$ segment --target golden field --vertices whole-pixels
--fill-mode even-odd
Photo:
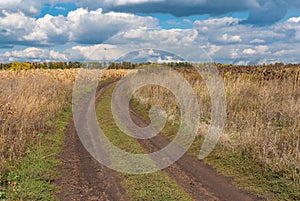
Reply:
[[[227,119],[225,127],[214,154],[214,160],[228,160],[229,166],[240,167],[244,171],[245,166],[241,163],[241,159],[255,163],[266,172],[272,172],[271,176],[262,176],[271,190],[278,194],[282,192],[287,194],[287,200],[299,198],[300,180],[300,68],[295,66],[277,67],[260,66],[255,67],[217,66],[223,79],[227,98]],[[71,106],[72,91],[79,72],[81,77],[102,80],[110,78],[120,78],[133,71],[129,70],[107,70],[55,69],[36,69],[34,70],[4,70],[0,71],[0,187],[0,193],[5,190],[5,185],[11,185],[8,180],[3,181],[26,157],[32,145],[39,143],[39,139],[45,135],[60,113]],[[172,93],[163,88],[156,86],[148,86],[140,89],[134,94],[134,98],[148,108],[152,105],[159,105],[166,109],[169,122],[178,125],[179,115],[177,102]],[[200,108],[200,120],[199,138],[203,139],[211,119],[211,99],[205,84],[200,75],[190,68],[173,68],[182,75],[189,83],[197,95]],[[192,149],[192,153],[198,154],[201,146],[199,139]],[[262,172],[255,173],[256,169],[251,169],[254,178]],[[261,187],[256,184],[255,188]],[[278,188],[273,187],[278,184]]]
[[[59,112],[71,104],[71,94],[77,74],[78,76],[79,69],[59,69],[53,70],[37,69],[35,70],[20,70],[16,71],[8,70],[4,70],[0,71],[0,128],[0,163],[1,161],[0,171],[1,175],[16,165],[26,154],[26,148],[48,130],[47,122],[53,120]],[[130,71],[126,70],[107,70],[103,72],[98,70],[82,70],[80,74],[85,76],[94,75],[98,75],[97,79],[116,78],[122,77]]]
[[[272,171],[279,175],[289,179],[296,184],[300,185],[300,75],[300,69],[296,67],[241,67],[219,66],[219,71],[224,81],[227,101],[227,121],[225,128],[218,144],[220,153],[224,151],[233,156],[243,157],[248,158],[256,162],[267,171]],[[149,86],[141,89],[135,94],[135,99],[149,108],[152,105],[158,105],[166,109],[170,122],[178,120],[178,106],[175,97],[171,95],[171,92],[161,87],[155,86]],[[183,75],[193,88],[197,95],[200,108],[201,121],[200,123],[199,136],[205,136],[210,120],[211,99],[205,84],[200,75],[191,69],[178,68],[177,71]],[[198,144],[196,155],[199,151],[202,144]]]

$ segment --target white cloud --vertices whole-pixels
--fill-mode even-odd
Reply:
[[[147,27],[149,28],[156,27],[158,23],[156,19],[151,17],[142,17],[131,14],[110,12],[108,13],[103,13],[101,9],[93,11],[89,11],[86,9],[77,9],[77,10],[70,12],[67,17],[61,15],[57,16],[46,15],[42,18],[37,19],[29,17],[20,12],[14,13],[5,11],[2,11],[2,18],[0,14],[0,24],[1,30],[0,39],[8,44],[13,44],[18,43],[32,45],[47,45],[64,44],[68,42],[76,42],[84,44],[92,44],[101,43],[117,33],[126,31],[142,27]]]
[[[42,9],[45,4],[49,4],[52,6],[53,6],[58,3],[66,3],[71,2],[75,3],[79,0],[1,0],[0,3],[0,11],[7,10],[5,11],[14,12],[21,12],[27,15],[28,16],[34,16],[39,15]]]
[[[300,21],[300,17],[293,17],[287,20],[289,21],[286,22],[290,22],[299,23]]]
[[[204,20],[196,20],[194,23],[194,27],[196,28],[209,27],[210,29],[213,28],[217,28],[227,26],[231,26],[238,25],[238,24],[241,20],[241,19],[229,17],[226,17],[222,18],[215,18]]]
[[[223,40],[225,42],[230,42],[228,43],[235,42],[242,42],[241,36],[237,35],[232,36],[227,34],[228,33],[222,35],[221,40]]]
[[[69,41],[68,32],[69,34],[70,28],[68,22],[62,15],[54,17],[52,16],[47,14],[42,18],[36,20],[35,22],[35,26],[32,32],[31,31],[28,35],[24,36],[24,39],[30,41],[38,41],[42,44],[62,44]]]
[[[265,43],[265,41],[261,39],[255,39],[251,41],[250,40],[250,44],[256,44]]]
[[[235,59],[237,58],[239,54],[238,53],[238,49],[231,49],[230,52],[230,58]]]
[[[55,9],[58,10],[66,10],[66,8],[61,6],[55,6]]]
[[[35,25],[35,20],[31,18],[26,16],[22,13],[19,12],[15,13],[10,13],[6,11],[1,11],[0,16],[3,15],[0,18],[0,43],[7,45],[11,45],[17,43],[25,43],[23,36],[31,32]]]
[[[266,1],[258,0],[246,0],[242,1],[238,0],[229,0],[225,1],[221,0],[210,1],[204,0],[38,0],[0,0],[0,10],[7,10],[15,12],[20,11],[26,14],[26,15],[35,16],[41,12],[43,5],[48,4],[55,7],[57,3],[73,3],[80,7],[92,9],[98,9],[99,7],[103,7],[108,11],[126,12],[135,13],[167,13],[176,16],[186,16],[208,14],[212,16],[218,16],[230,13],[239,12],[249,12],[249,16],[246,22],[253,24],[266,25],[275,23],[283,18],[289,8],[299,9],[300,5],[300,2],[296,0],[264,0]]]
[[[36,47],[54,45],[62,45],[66,44],[69,48],[65,51],[46,52],[42,49],[36,48],[39,50],[28,49],[21,51],[7,51],[7,53],[0,55],[3,61],[5,57],[8,59],[31,59],[30,54],[35,60],[38,55],[33,52],[40,52],[40,56],[41,60],[47,60],[46,55],[53,59],[61,58],[63,60],[113,60],[117,59],[123,55],[130,49],[154,48],[163,50],[166,49],[173,50],[182,57],[188,59],[192,59],[200,57],[203,55],[200,48],[201,46],[213,60],[226,63],[250,63],[280,60],[284,62],[294,62],[299,61],[300,37],[300,24],[297,18],[291,18],[287,21],[264,27],[260,26],[254,26],[247,24],[243,24],[241,19],[229,17],[219,18],[211,18],[207,20],[196,20],[193,24],[193,28],[187,29],[173,29],[165,30],[158,27],[157,19],[150,17],[142,17],[132,14],[111,12],[105,13],[100,9],[92,11],[85,9],[78,9],[69,13],[66,17],[46,15],[42,18],[38,19],[32,18],[27,16],[21,12],[14,12],[2,11],[2,17],[0,13],[0,47],[5,47],[16,44]],[[106,44],[92,45],[104,42],[107,38]],[[72,42],[75,47],[70,47]],[[168,58],[162,58],[162,60],[168,60]],[[86,44],[91,46],[80,46]]]
[[[222,49],[222,47],[221,46],[211,45],[210,46],[208,51],[208,55],[211,57],[213,57],[218,51]]]
[[[109,10],[137,13],[166,13],[181,17],[184,16],[199,15],[208,14],[212,16],[218,16],[230,13],[239,12],[249,12],[248,19],[243,21],[247,23],[262,25],[267,25],[275,23],[284,18],[286,13],[289,8],[299,8],[300,4],[299,1],[288,0],[282,1],[284,0],[242,0],[244,1],[236,0],[216,0],[212,1],[204,0],[98,0],[95,4],[99,3]],[[93,6],[90,3],[85,3],[85,5]],[[90,2],[93,0],[88,0],[86,1]]]
[[[118,5],[116,6],[131,4],[149,3],[150,2],[160,2],[164,0],[105,0],[104,3],[108,5]]]
[[[139,52],[138,57],[139,57],[142,58],[140,57],[151,56],[160,56],[160,54],[156,52],[152,49],[148,49],[150,50],[144,50]]]
[[[164,45],[171,44],[177,44],[182,46],[186,46],[195,41],[198,37],[198,33],[196,30],[192,29],[184,29],[156,30],[139,29],[135,30],[131,30],[120,35],[119,38],[123,38],[128,41],[129,40],[141,43],[150,43],[154,45],[155,45],[159,44],[162,48]]]
[[[243,54],[255,54],[256,52],[256,50],[249,48],[244,50],[243,49]]]
[[[165,63],[178,62],[182,62],[182,60],[175,59],[171,56],[166,56],[165,59],[163,59],[160,57],[155,61],[153,62],[161,63]]]
[[[162,50],[175,48],[174,50],[175,52],[176,48],[184,50],[189,50],[190,46],[194,43],[198,35],[196,30],[180,30],[176,29],[168,30],[153,30],[137,29],[133,30],[119,34],[109,40],[104,44],[95,45],[91,46],[76,46],[66,51],[70,58],[79,58],[82,60],[86,59],[97,60],[116,60],[128,53],[134,50],[148,49],[144,51],[140,51],[136,57],[143,57],[146,55],[155,57],[159,56],[157,52],[151,51],[151,48],[154,48],[158,50]]]
[[[78,9],[75,11],[73,11],[68,14],[67,19],[69,23],[71,28],[70,34],[70,40],[73,41],[83,43],[100,43],[106,40],[112,36],[122,31],[127,31],[133,29],[145,27],[149,28],[153,28],[158,25],[158,21],[151,17],[142,17],[131,14],[111,12],[107,13],[103,13],[101,8],[95,11],[88,11],[84,9]]]
[[[57,52],[53,50],[42,49],[38,48],[31,47],[23,50],[22,50],[7,52],[0,54],[0,60],[5,61],[17,61],[22,60],[29,61],[27,60],[34,61],[64,61],[68,60],[68,57],[63,53]]]
[[[127,50],[122,49],[116,45],[106,44],[97,44],[99,45],[85,46],[75,46],[70,49],[66,49],[65,54],[72,60],[88,60],[99,61],[108,60],[112,61],[117,59],[127,52],[125,51]]]
[[[261,46],[257,46],[256,49],[257,52],[262,54],[268,51],[269,49],[269,47],[264,45],[259,45]]]

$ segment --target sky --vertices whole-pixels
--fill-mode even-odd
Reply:
[[[176,55],[189,61],[213,61],[219,63],[252,65],[257,64],[281,62],[288,63],[300,63],[300,4],[300,0],[170,0],[51,0],[0,0],[0,62],[32,61],[113,61],[123,57],[129,52],[140,51],[139,57],[149,53],[161,60],[167,59],[172,60],[172,56],[159,55],[163,52],[170,52],[170,55]]]

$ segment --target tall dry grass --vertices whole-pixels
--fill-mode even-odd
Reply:
[[[227,94],[228,118],[228,122],[226,126],[225,133],[221,142],[228,149],[249,156],[264,166],[286,177],[293,179],[296,183],[300,183],[300,145],[300,97],[299,74],[292,74],[291,72],[290,76],[280,79],[276,78],[268,79],[262,81],[255,79],[255,75],[248,77],[237,76],[233,78],[229,75],[224,75]]]
[[[38,136],[47,132],[47,122],[54,118],[56,114],[60,112],[65,107],[70,103],[70,95],[74,78],[76,74],[76,70],[66,70],[62,71],[58,70],[32,70],[28,71],[0,71],[0,109],[0,128],[0,158],[1,164],[0,169],[2,174],[10,168],[18,163],[26,154],[27,149],[30,144],[35,142],[40,137]]]
[[[0,176],[4,175],[10,169],[17,165],[26,154],[28,146],[38,140],[40,135],[44,135],[49,128],[47,122],[52,121],[56,116],[60,112],[71,103],[71,94],[74,84],[76,78],[80,69],[49,70],[41,69],[36,70],[0,71]],[[107,71],[83,69],[82,75],[95,78],[98,80],[109,78],[120,78],[131,71],[126,70],[107,70]]]
[[[248,73],[242,73],[242,71],[233,72],[228,69],[221,71],[224,82],[227,98],[227,122],[223,133],[219,142],[220,147],[225,150],[252,158],[264,167],[291,179],[300,185],[300,80],[300,69],[279,69],[268,74],[269,69],[265,69],[261,66],[261,72],[251,73],[251,67]],[[148,86],[142,88],[136,92],[135,97],[140,102],[148,107],[152,105],[159,105],[165,108],[168,114],[169,120],[174,120],[176,115],[178,115],[178,108],[176,100],[169,91],[161,87],[155,86]],[[204,82],[194,71],[179,69],[179,71],[188,81],[198,96],[198,101],[201,109],[200,113],[201,117],[201,126],[199,130],[199,135],[204,135],[210,120],[211,99]]]

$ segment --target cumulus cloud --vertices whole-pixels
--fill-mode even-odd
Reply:
[[[103,0],[99,2],[101,2],[107,9],[112,10],[126,12],[130,12],[137,13],[135,12],[150,13],[167,13],[171,14],[175,16],[187,16],[201,14],[208,14],[213,16],[226,14],[234,12],[244,11],[249,12],[249,16],[247,20],[243,21],[245,23],[261,25],[265,25],[272,24],[282,19],[286,14],[288,9],[293,8],[300,8],[300,2],[297,0],[296,1],[290,0],[246,0],[242,1],[238,0],[229,0],[225,1],[221,0],[212,0],[208,1],[202,0],[127,0],[111,1]]]
[[[297,18],[292,18],[284,22],[278,23],[264,27],[254,26],[247,24],[238,23],[242,20],[233,18],[215,18],[217,19],[199,20],[194,22],[194,28],[198,30],[199,35],[207,37],[207,44],[203,43],[202,46],[209,54],[213,59],[219,62],[242,64],[252,64],[281,61],[289,63],[299,62],[298,56],[300,33],[300,25]],[[234,43],[232,39],[238,40]]]
[[[57,3],[61,3],[72,2],[72,0],[38,0],[40,1],[34,0],[1,0],[0,3],[0,10],[4,10],[12,12],[21,12],[28,16],[34,16],[40,14],[41,11],[44,4],[47,4],[54,5]]]
[[[30,32],[34,28],[35,24],[35,20],[31,18],[26,16],[22,13],[21,12],[15,13],[11,13],[4,11],[2,11],[2,15],[0,18],[0,43],[8,45],[10,44],[14,44],[18,43],[19,44],[23,44],[27,42],[22,39],[22,37]]]
[[[76,42],[82,44],[94,44],[101,43],[117,33],[126,31],[142,27],[152,28],[157,26],[157,20],[151,17],[142,17],[131,14],[111,12],[107,13],[103,13],[101,9],[93,11],[89,11],[86,9],[78,9],[71,12],[65,17],[61,15],[57,16],[46,15],[42,18],[37,19],[27,16],[21,12],[14,13],[3,10],[0,14],[0,43],[37,46],[49,46],[59,44],[64,44],[68,42]]]
[[[53,50],[49,50],[45,49],[31,47],[23,50],[22,50],[7,52],[0,54],[0,61],[5,62],[10,61],[8,62],[17,61],[64,61],[68,60],[68,57],[63,53],[58,52]]]
[[[1,61],[8,60],[47,60],[47,57],[54,60],[63,60],[82,61],[86,60],[101,61],[115,60],[125,55],[131,50],[151,49],[170,50],[178,56],[191,61],[210,61],[209,56],[214,61],[225,63],[250,64],[279,61],[288,62],[299,62],[300,34],[300,20],[296,16],[285,21],[266,26],[254,26],[246,23],[242,23],[242,19],[229,17],[217,18],[212,18],[205,20],[197,20],[193,22],[193,27],[189,29],[174,29],[164,30],[157,26],[157,19],[150,17],[142,17],[131,14],[111,12],[105,13],[100,9],[92,11],[85,9],[78,9],[69,13],[66,17],[46,15],[42,18],[36,19],[27,16],[21,12],[14,13],[3,11],[0,20],[0,47],[10,47],[15,44],[38,47],[34,49],[28,49],[16,51],[8,51],[0,56]],[[60,45],[66,44],[71,48],[61,50],[60,52],[43,49],[39,46]],[[169,59],[161,57],[161,62]]]
[[[17,11],[21,11],[26,14],[28,15],[32,15],[37,14],[39,13],[41,8],[41,4],[37,1],[33,1],[15,0],[1,0],[0,3],[0,9],[2,10]]]
[[[194,22],[194,28],[190,29],[151,30],[141,29],[127,31],[116,36],[107,41],[108,44],[116,44],[124,53],[129,49],[135,49],[152,48],[160,50],[172,50],[182,58],[193,61],[203,61],[203,58],[211,57],[214,61],[226,63],[252,64],[268,62],[281,61],[289,63],[298,62],[298,50],[300,43],[297,37],[298,30],[300,30],[300,24],[296,24],[292,19],[285,22],[266,27],[259,27],[246,24],[240,24],[240,19],[232,18],[215,18],[217,19],[199,20]],[[113,51],[108,54],[117,56],[111,58],[117,59],[120,54],[113,54],[117,51]],[[202,49],[208,55],[201,58],[203,54]],[[84,53],[91,50],[85,50],[80,51]],[[105,54],[102,50],[98,53]]]
[[[246,49],[244,49],[243,52],[243,54],[255,54],[256,52],[256,51],[250,48]]]
[[[133,51],[141,50],[138,55],[135,55],[136,59],[145,56],[146,54],[150,57],[159,57],[155,51],[151,51],[152,48],[159,50],[171,49],[175,51],[180,52],[183,54],[193,55],[188,52],[190,49],[192,44],[197,40],[198,36],[198,32],[192,29],[184,30],[175,29],[169,30],[157,30],[135,29],[137,30],[132,30],[116,35],[104,43],[106,44],[101,44],[90,46],[76,46],[69,49],[64,52],[71,58],[82,60],[88,59],[89,60],[108,61],[112,61],[117,60],[127,54]],[[161,60],[168,59],[161,56]],[[184,50],[189,50],[187,51],[182,51]]]
[[[254,26],[247,24],[241,24],[241,19],[229,17],[221,18],[203,20],[196,20],[194,23],[194,28],[197,29],[200,35],[205,35],[211,43],[221,45],[233,43],[240,44],[270,44],[279,42],[292,43],[297,41],[297,33],[299,33],[300,24],[289,20],[285,21],[287,22],[278,23],[264,27],[258,26]]]
[[[137,49],[146,48],[156,48],[161,50],[168,49],[173,50],[185,59],[189,59],[198,58],[198,61],[202,61],[200,57],[202,53],[200,47],[205,50],[212,60],[225,63],[246,64],[255,64],[282,61],[280,62],[292,63],[299,62],[300,37],[300,24],[293,19],[282,23],[278,23],[267,27],[260,27],[237,23],[241,20],[233,18],[221,18],[215,19],[196,21],[193,29],[187,29],[183,30],[179,29],[163,30],[147,30],[143,29],[127,31],[108,41],[108,43],[117,44],[123,44],[123,48],[129,45],[133,48]],[[113,53],[108,54],[113,56]]]
[[[190,43],[195,41],[198,37],[198,33],[197,30],[191,29],[184,29],[156,30],[139,29],[137,30],[131,30],[122,34],[116,38],[123,38],[121,39],[126,41],[130,41],[128,40],[140,42],[138,43],[143,44],[149,43],[152,44],[158,44],[162,47],[165,45],[173,44],[177,44],[182,46],[186,46],[190,45]],[[110,39],[113,40],[117,40],[115,39]]]
[[[127,31],[132,29],[141,28],[152,28],[157,26],[158,22],[157,20],[151,17],[142,17],[131,14],[111,12],[107,13],[103,13],[101,8],[95,11],[88,11],[84,9],[78,9],[75,11],[73,11],[68,14],[67,19],[70,25],[71,30],[70,33],[70,40],[76,42],[93,44],[97,43],[101,43],[109,38],[114,35],[122,31]]]
[[[83,61],[87,60],[90,61],[113,61],[119,58],[127,52],[123,49],[116,45],[108,44],[96,44],[98,45],[86,46],[75,46],[71,48],[66,50],[65,53],[69,58],[70,60]]]
[[[58,3],[63,3],[70,2],[75,4],[80,7],[87,8],[95,10],[101,7],[107,11],[111,11],[137,13],[167,13],[176,16],[186,16],[208,14],[212,16],[228,14],[228,13],[244,11],[249,12],[249,18],[243,22],[245,23],[263,25],[273,24],[281,19],[285,16],[288,9],[300,9],[300,0],[246,0],[242,1],[238,0],[212,0],[208,1],[204,0],[42,0],[38,1],[34,0],[1,0],[0,5],[0,9],[15,12],[20,11],[31,17],[40,13],[43,5],[47,3],[54,6]]]

